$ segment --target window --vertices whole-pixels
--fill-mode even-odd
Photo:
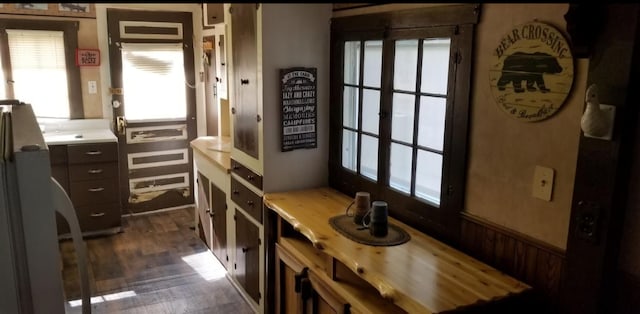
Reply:
[[[83,118],[82,98],[79,73],[79,69],[75,64],[75,50],[77,46],[77,22],[47,21],[0,19],[0,53],[3,73],[0,79],[5,83],[0,92],[1,99],[17,99],[31,105],[37,117],[54,118]]]
[[[125,116],[130,120],[163,119],[185,119],[187,111],[185,84],[185,70],[183,54],[183,48],[181,43],[126,43],[121,43],[123,88],[128,92],[124,94],[124,104],[138,104],[125,106]],[[161,89],[162,93],[156,92]]]
[[[434,7],[409,13],[395,12],[332,19],[331,98],[330,185],[345,193],[353,195],[358,191],[369,191],[374,198],[388,201],[391,215],[419,229],[454,240],[457,233],[455,226],[458,212],[462,209],[464,181],[472,41],[473,26],[477,21],[477,9],[472,5]]]

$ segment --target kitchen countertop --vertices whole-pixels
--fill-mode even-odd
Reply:
[[[230,145],[231,141],[229,137],[221,136],[202,136],[194,140],[190,143],[195,152],[197,152],[203,155],[214,164],[227,172],[225,173],[230,173],[231,166],[230,157]]]
[[[45,143],[49,145],[56,145],[77,144],[88,143],[111,142],[117,142],[117,137],[108,129],[88,129],[86,130],[60,131],[59,132],[43,133]]]

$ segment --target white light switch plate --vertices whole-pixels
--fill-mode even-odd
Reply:
[[[97,82],[95,81],[88,81],[88,93],[91,94],[96,94],[97,92]]]
[[[534,173],[532,195],[537,198],[547,201],[551,200],[552,193],[554,180],[554,169],[540,166],[536,166]]]

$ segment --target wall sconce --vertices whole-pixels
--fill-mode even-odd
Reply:
[[[587,106],[581,119],[581,127],[585,137],[597,138],[600,139],[611,140],[614,123],[616,107],[599,103],[597,84],[592,84],[587,89],[585,99]]]

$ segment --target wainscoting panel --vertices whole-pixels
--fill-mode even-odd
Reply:
[[[472,215],[465,213],[461,213],[461,235],[460,240],[462,248],[469,254],[502,271],[529,284],[546,296],[552,304],[556,304],[558,299],[560,280],[563,272],[565,261],[564,252],[558,249],[527,236]]]

